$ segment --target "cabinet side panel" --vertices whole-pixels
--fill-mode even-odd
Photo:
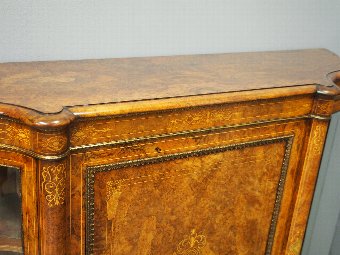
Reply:
[[[311,210],[305,237],[304,240],[302,252],[303,255],[313,255],[326,254],[330,253],[334,233],[340,209],[340,189],[339,185],[340,173],[340,146],[340,113],[332,116],[329,129],[327,134],[327,138],[322,160],[318,177]],[[333,245],[340,245],[340,234],[337,242],[333,240]],[[336,254],[334,249],[333,253]]]
[[[296,255],[300,254],[310,209],[317,177],[325,140],[328,128],[329,121],[311,120],[311,125],[310,132],[306,139],[305,149],[301,159],[301,172],[296,191],[296,199],[295,203],[292,207],[293,214],[292,215],[291,226],[288,235],[286,248],[284,253],[277,253],[282,254]]]

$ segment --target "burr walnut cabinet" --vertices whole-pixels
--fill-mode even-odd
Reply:
[[[290,51],[139,58],[17,63],[0,63],[0,254],[85,255],[187,255],[300,254],[329,121],[333,113],[340,111],[340,60],[335,54],[323,49]]]

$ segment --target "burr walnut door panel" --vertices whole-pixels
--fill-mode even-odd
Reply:
[[[198,149],[188,150],[156,157],[142,158],[103,165],[87,167],[86,189],[87,193],[87,230],[86,250],[88,254],[124,255],[129,254],[148,255],[174,255],[267,254],[271,254],[278,224],[279,213],[282,208],[285,184],[292,181],[292,177],[287,177],[290,172],[290,157],[292,150],[296,150],[299,145],[295,145],[293,132],[286,126],[278,124],[275,128],[280,135],[266,133],[254,135],[252,139],[240,142],[219,144]],[[300,130],[295,124],[290,124],[290,128],[296,129],[295,134],[299,136]],[[274,128],[269,125],[262,130]],[[282,214],[282,221],[287,217]],[[288,207],[286,199],[286,212]]]

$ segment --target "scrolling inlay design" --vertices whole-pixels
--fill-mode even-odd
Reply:
[[[15,126],[10,125],[5,123],[1,123],[3,124],[0,124],[0,136],[1,134],[0,140],[10,140],[22,145],[23,147],[28,148],[31,146],[30,135],[30,130],[28,129],[22,128],[18,128]]]
[[[97,128],[99,127],[94,124],[90,124],[92,125],[82,127],[82,128],[75,129],[73,135],[73,141],[77,143],[84,143],[87,138],[88,138],[88,134],[92,134],[92,137],[96,137],[102,135],[100,134],[106,133],[112,131],[112,128]]]
[[[319,146],[323,143],[323,136],[322,127],[318,126],[317,126],[314,132],[312,140],[313,145],[313,149],[316,154],[320,154],[322,152],[323,148],[323,147]]]
[[[52,207],[64,204],[65,198],[66,175],[66,169],[65,164],[59,164],[57,165],[53,165],[45,167],[43,167],[42,175],[43,179],[42,186],[43,190],[46,192],[45,196],[49,207]]]
[[[196,230],[192,228],[190,235],[187,236],[178,244],[176,252],[173,253],[173,255],[202,255],[202,251],[201,250],[206,244],[206,238],[205,236],[201,234],[197,234]]]
[[[67,144],[67,140],[66,137],[60,136],[53,136],[41,141],[41,147],[44,148],[49,151],[55,151],[63,149],[66,145]]]

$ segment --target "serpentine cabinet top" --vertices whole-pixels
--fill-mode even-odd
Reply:
[[[340,58],[330,51],[323,49],[310,49],[306,50],[268,52],[240,53],[136,58],[40,62],[20,63],[6,63],[0,64],[0,115],[16,119],[34,127],[58,127],[66,125],[78,116],[85,117],[109,115],[138,111],[145,111],[172,107],[191,106],[212,102],[244,100],[275,97],[278,93],[283,96],[287,96],[296,94],[317,93],[329,96],[334,102],[334,112],[340,110],[340,94],[338,86],[340,78]],[[176,101],[176,98],[187,96],[187,100]]]

